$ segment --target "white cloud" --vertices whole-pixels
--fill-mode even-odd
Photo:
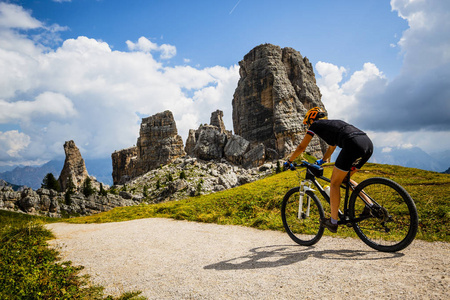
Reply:
[[[0,149],[8,149],[4,152],[0,150],[0,160],[4,161],[5,160],[10,160],[14,158],[20,157],[19,152],[28,146],[30,142],[30,137],[27,135],[16,130],[4,132],[0,132]]]
[[[81,36],[75,39],[65,40],[60,47],[51,50],[25,36],[9,31],[0,29],[0,65],[6,68],[0,68],[0,124],[14,124],[20,127],[20,131],[29,137],[29,142],[18,151],[9,144],[0,144],[0,155],[13,151],[24,160],[51,159],[56,155],[63,155],[63,141],[73,139],[86,157],[107,157],[114,151],[135,145],[139,132],[140,118],[155,114],[168,109],[172,111],[176,120],[179,133],[185,141],[189,129],[196,129],[200,123],[209,123],[210,114],[218,108],[224,111],[227,126],[231,126],[231,100],[239,77],[238,66],[199,69],[188,66],[165,67],[164,60],[176,55],[176,47],[169,45],[159,45],[144,37],[140,38],[136,43],[126,41],[130,51],[113,51],[107,43]],[[159,59],[152,57],[153,53],[159,53]],[[3,43],[6,39],[10,43]]]
[[[73,104],[68,98],[63,95],[51,92],[44,92],[36,97],[35,101],[22,101],[8,102],[0,99],[0,124],[19,122],[23,121],[28,122],[34,119],[45,117],[46,118],[52,116],[56,118],[64,118],[72,116],[76,114]]]
[[[134,51],[141,51],[146,53],[155,52],[160,52],[160,58],[163,59],[169,59],[175,56],[176,54],[176,47],[168,44],[163,44],[159,46],[155,43],[151,42],[151,41],[144,37],[140,37],[137,43],[134,43],[128,40],[126,43],[129,50]]]
[[[8,28],[27,29],[33,29],[42,27],[42,23],[34,18],[26,11],[20,6],[15,5],[2,2],[0,5],[0,27]]]
[[[389,81],[373,63],[364,64],[363,69],[355,72],[348,79],[343,76],[347,73],[345,68],[322,62],[315,64],[318,75],[317,82],[323,95],[322,99],[332,118],[344,119],[367,131],[377,147],[388,147],[405,148],[418,147],[429,152],[446,150],[450,148],[450,38],[450,1],[430,0],[391,0],[392,11],[397,11],[399,16],[408,21],[409,27],[403,34],[398,44],[404,59],[400,75]]]
[[[404,62],[403,71],[405,72],[419,75],[426,70],[437,68],[450,62],[450,39],[448,38],[450,31],[450,1],[440,0],[391,0],[392,11],[397,11],[399,17],[407,20],[409,27],[404,33],[399,42],[404,54]]]
[[[372,63],[365,63],[362,70],[354,72],[348,80],[343,82],[344,76],[347,72],[344,67],[339,67],[329,63],[322,62],[318,62],[315,67],[319,76],[317,79],[317,83],[322,93],[322,100],[328,112],[330,118],[336,118],[351,121],[358,112],[358,95],[364,88],[367,84],[375,81],[384,80],[385,78],[381,71]]]
[[[381,152],[384,153],[388,153],[392,152],[392,148],[390,147],[384,147]]]

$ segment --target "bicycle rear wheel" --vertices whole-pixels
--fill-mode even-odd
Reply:
[[[370,178],[360,183],[352,193],[349,204],[350,216],[352,219],[361,220],[353,223],[354,230],[364,243],[373,248],[379,251],[388,252],[394,252],[399,251],[407,247],[414,239],[416,235],[418,227],[418,214],[414,202],[410,196],[400,185],[393,181],[385,178]],[[365,208],[365,204],[359,195],[362,190],[375,203],[372,209]]]
[[[311,191],[306,192],[303,198],[303,213],[299,213],[299,199],[300,195],[299,190],[301,188],[297,187],[288,191],[284,197],[282,205],[281,214],[284,227],[289,236],[297,243],[304,246],[309,246],[318,242],[323,235],[324,229],[319,222],[324,216],[323,208],[317,196]]]

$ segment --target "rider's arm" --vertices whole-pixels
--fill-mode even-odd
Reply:
[[[322,161],[328,161],[328,160],[331,156],[335,150],[336,148],[336,146],[329,146],[327,150],[322,159],[324,160]]]
[[[303,153],[309,144],[312,138],[312,136],[308,134],[306,134],[303,139],[294,152],[291,156],[289,160],[291,162],[292,162],[302,153]]]

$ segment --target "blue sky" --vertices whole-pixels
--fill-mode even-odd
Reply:
[[[32,16],[49,24],[57,23],[70,29],[60,33],[61,39],[74,38],[81,35],[107,42],[113,50],[127,51],[126,40],[137,41],[142,35],[159,44],[168,43],[177,47],[177,55],[169,63],[182,65],[184,58],[190,59],[192,65],[203,67],[219,65],[228,66],[235,64],[255,46],[266,42],[285,47],[291,47],[303,53],[312,61],[326,60],[331,63],[336,63],[355,70],[368,61],[375,63],[386,74],[393,76],[397,74],[401,66],[402,57],[395,46],[407,26],[407,21],[398,17],[397,12],[393,12],[388,1],[338,1],[334,0],[324,1],[281,1],[265,0],[197,1],[99,0],[76,0],[60,2],[41,1],[11,1],[33,11]]]
[[[344,119],[367,131],[377,147],[392,148],[419,147],[428,152],[450,150],[450,1],[442,0],[303,1],[233,0],[227,1],[59,0],[19,1],[0,1],[0,165],[37,164],[63,155],[63,141],[73,139],[87,158],[109,157],[112,151],[135,145],[141,118],[169,109],[174,113],[179,132],[185,140],[189,129],[196,129],[200,123],[207,123],[212,111],[223,109],[226,127],[232,130],[231,101],[239,76],[238,62],[255,46],[265,43],[294,48],[310,60],[315,69],[317,82],[323,95],[322,99],[331,117]]]

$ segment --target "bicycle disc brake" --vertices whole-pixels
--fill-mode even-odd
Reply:
[[[383,207],[377,207],[379,208],[375,208],[372,210],[374,213],[375,217],[382,221],[381,224],[384,229],[386,233],[388,233],[390,232],[390,228],[388,228],[387,223],[392,222],[392,217],[387,210]]]

